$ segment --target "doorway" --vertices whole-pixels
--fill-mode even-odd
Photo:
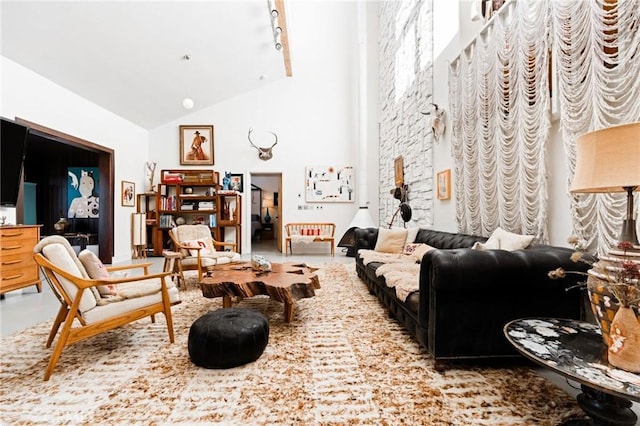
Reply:
[[[282,195],[282,173],[250,173],[251,191],[251,198],[250,202],[251,212],[251,233],[250,237],[251,251],[278,252],[282,252]]]

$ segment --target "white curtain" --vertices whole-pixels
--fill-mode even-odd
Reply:
[[[548,140],[550,102],[549,87],[550,62],[554,62],[557,87],[552,87],[553,99],[560,104],[560,128],[567,158],[568,176],[573,176],[576,138],[586,132],[618,124],[640,121],[640,0],[512,0],[450,67],[450,95],[452,118],[452,149],[458,198],[456,208],[458,227],[461,232],[487,235],[498,226],[512,231],[536,235],[540,241],[547,241],[547,224],[546,147]],[[571,204],[574,233],[593,250],[602,254],[616,241],[626,209],[625,194],[572,194]],[[568,192],[571,182],[570,178],[566,187]]]

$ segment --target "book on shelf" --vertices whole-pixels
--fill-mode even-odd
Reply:
[[[239,192],[235,190],[219,190],[216,192],[220,195],[235,195]]]
[[[214,214],[209,215],[209,227],[213,228],[216,227],[217,227],[217,214],[214,213]]]

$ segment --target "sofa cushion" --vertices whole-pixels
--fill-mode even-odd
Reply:
[[[432,250],[435,248],[425,244],[419,244],[415,249],[411,255],[418,263],[421,263],[422,259],[427,252]]]
[[[472,249],[479,250],[481,250],[500,249],[500,242],[496,237],[495,239],[486,241],[485,243],[477,242],[472,246]]]
[[[509,232],[499,227],[498,227],[493,233],[488,242],[495,238],[499,239],[499,248],[503,250],[512,251],[526,248],[530,245],[534,238],[534,236],[528,235],[522,235]]]
[[[414,227],[412,228],[408,228],[407,231],[407,235],[406,237],[405,244],[415,243],[415,242],[418,232],[421,229],[418,227]]]
[[[390,253],[402,253],[405,243],[407,235],[407,229],[391,229],[379,228],[378,236],[374,250],[379,252]]]

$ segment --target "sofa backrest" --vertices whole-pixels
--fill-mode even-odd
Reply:
[[[441,249],[471,248],[476,242],[485,243],[488,238],[479,236],[475,236],[464,234],[452,233],[421,228],[418,233],[415,240],[416,243],[423,243],[436,248]]]

